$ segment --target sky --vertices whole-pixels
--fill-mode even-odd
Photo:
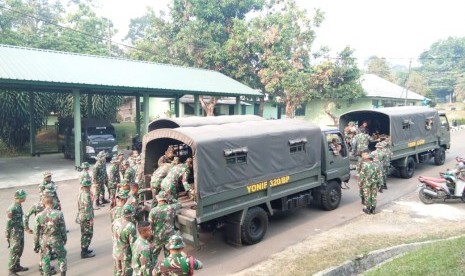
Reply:
[[[316,30],[315,49],[323,45],[327,46],[335,53],[340,51],[347,46],[355,49],[355,55],[362,66],[365,60],[371,56],[385,57],[391,65],[407,65],[412,58],[413,66],[417,65],[416,58],[436,41],[446,39],[451,36],[460,37],[465,37],[465,1],[457,0],[429,0],[425,1],[401,0],[296,0],[300,7],[307,10],[310,18],[314,13],[314,8],[320,8],[325,14],[325,19],[321,27]],[[99,9],[101,15],[110,18],[120,32],[115,40],[119,40],[126,35],[130,19],[141,16],[145,13],[147,6],[168,11],[168,5],[172,0],[97,0],[101,3]]]

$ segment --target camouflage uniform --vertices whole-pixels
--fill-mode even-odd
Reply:
[[[155,262],[152,256],[152,246],[150,242],[143,238],[139,236],[132,246],[132,260],[133,276],[150,276],[155,264]]]
[[[113,202],[115,199],[117,186],[120,182],[119,165],[116,158],[113,158],[111,162],[113,162],[112,163],[109,170],[108,179],[108,187],[110,200],[112,201],[112,205],[114,204]]]
[[[184,188],[187,193],[191,190],[190,183],[189,185],[188,181],[190,174],[190,168],[185,164],[178,164],[170,169],[166,177],[162,180],[161,185],[161,189],[168,194],[168,202],[171,203],[177,200],[178,197],[177,192],[177,185],[180,178]]]
[[[123,207],[124,205],[120,206],[116,206],[113,208],[112,208],[110,212],[111,222],[112,223],[117,219],[124,217],[123,211]],[[120,191],[117,196],[117,198],[127,199],[128,197],[128,190],[120,190]]]
[[[176,252],[167,257],[160,263],[156,267],[153,272],[153,275],[158,276],[173,276],[177,275],[181,276],[185,275],[185,276],[194,274],[193,270],[197,270],[202,268],[203,266],[201,262],[192,256],[187,256],[180,252]],[[177,235],[173,235],[169,240],[169,246],[168,246],[170,250],[176,249],[181,250],[185,247],[181,237]]]
[[[125,171],[124,175],[124,179],[125,179],[130,183],[136,183],[135,178],[136,173],[134,169],[132,167],[128,167]]]
[[[91,242],[93,235],[93,225],[94,213],[92,200],[90,191],[88,190],[81,189],[80,193],[78,197],[78,219],[80,224],[81,232],[81,250],[82,248],[81,257],[84,253],[88,252],[88,248]],[[88,180],[80,184],[85,187],[90,187],[92,183]]]
[[[87,162],[83,162],[81,165],[82,170],[79,179],[79,183],[83,183],[85,181],[90,181],[92,180],[90,175],[89,172],[90,164]]]
[[[152,175],[150,183],[153,195],[154,199],[156,194],[157,195],[161,189],[161,184],[162,180],[166,177],[171,168],[173,167],[172,164],[170,164],[166,163],[156,169]]]
[[[44,181],[40,184],[39,185],[39,191],[40,201],[42,202],[43,198],[48,195],[52,197],[53,199],[53,206],[52,208],[57,210],[61,210],[61,203],[58,197],[57,192],[57,185],[52,181],[47,179],[47,176],[51,176],[51,172],[44,172]]]
[[[31,206],[31,207],[26,213],[24,216],[23,222],[24,222],[25,231],[27,231],[31,230],[29,226],[29,220],[32,215],[36,216],[45,209],[45,206],[40,202]]]
[[[65,222],[62,211],[46,208],[44,211],[37,215],[36,219],[36,223],[34,231],[35,235],[34,244],[35,244],[34,251],[39,252],[40,249],[40,256],[43,275],[50,275],[51,273],[50,265],[52,248],[57,253],[57,257],[61,273],[67,272],[67,263],[66,256],[67,252],[65,248],[65,245],[67,241],[67,235]]]
[[[166,155],[161,156],[158,161],[158,163],[157,161],[158,167],[163,166],[165,164],[170,164],[172,162],[173,158],[171,158],[165,154]]]
[[[367,160],[362,163],[360,172],[359,177],[360,184],[362,188],[365,201],[366,209],[364,209],[364,212],[373,213],[375,212],[377,192],[379,181],[379,170],[376,165],[372,160]],[[372,155],[369,156],[373,159]]]
[[[386,175],[387,171],[386,167],[387,159],[386,153],[380,145],[378,145],[379,143],[376,146],[376,150],[371,153],[374,155],[374,162],[378,164],[377,165],[379,168],[379,182],[380,192],[382,192],[382,188],[386,187]]]
[[[104,202],[105,188],[106,185],[108,185],[108,176],[106,170],[106,165],[104,157],[100,157],[93,167],[92,178],[93,176],[93,183],[97,185],[96,186],[95,198],[97,202],[102,201],[96,205],[99,205]]]
[[[115,220],[112,225],[113,241],[113,248],[114,270],[114,275],[132,275],[131,261],[132,257],[131,245],[133,244],[136,239],[136,228],[134,224],[128,218],[133,212],[131,205],[125,205],[123,208],[124,217]]]
[[[140,218],[139,202],[138,195],[129,193],[129,195],[125,205],[131,205],[132,209],[133,207],[133,212],[131,217],[131,221],[134,223],[142,218]]]
[[[21,203],[18,199],[26,199],[26,193],[21,189],[15,192],[15,202],[7,209],[6,214],[7,219],[6,224],[6,228],[5,235],[9,250],[8,268],[10,272],[10,275],[18,275],[14,272],[25,271],[28,269],[20,266],[20,259],[22,255],[24,248],[24,235],[23,212]]]
[[[176,210],[180,209],[183,206],[179,203],[173,204],[166,204],[167,195],[164,191],[157,195],[157,200],[166,200],[150,210],[148,220],[151,224],[153,235],[153,242],[154,250],[153,252],[154,260],[157,260],[160,253],[164,249],[164,255],[166,258],[169,254],[167,247],[168,242],[170,237],[175,233],[174,226]]]
[[[356,156],[360,156],[362,152],[368,150],[368,146],[369,144],[370,138],[367,134],[362,131],[359,132],[359,133],[355,135],[352,141],[352,147],[353,155]]]

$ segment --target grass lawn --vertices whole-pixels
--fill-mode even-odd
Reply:
[[[465,275],[465,237],[449,240],[435,243],[424,247],[409,253],[399,258],[397,258],[377,269],[364,274],[366,276],[397,275],[395,276],[408,275]]]

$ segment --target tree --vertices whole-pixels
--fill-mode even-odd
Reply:
[[[438,97],[445,98],[449,98],[450,101],[453,101],[454,93],[459,95],[460,91],[461,76],[465,71],[465,38],[460,38],[450,37],[444,40],[440,40],[432,44],[429,50],[423,52],[420,56],[420,61],[422,65],[420,71],[428,81],[428,85],[432,92]],[[453,90],[457,88],[457,93]]]
[[[353,56],[353,50],[347,47],[343,51],[338,54],[338,58],[334,61],[328,59],[315,66],[310,74],[311,92],[307,95],[309,100],[318,99],[324,101],[324,111],[333,121],[336,126],[338,123],[338,118],[334,113],[334,108],[340,108],[342,101],[350,104],[363,95],[363,90],[359,81],[361,75]]]
[[[382,78],[392,82],[394,81],[394,77],[392,76],[390,67],[388,63],[385,58],[380,58],[376,56],[372,56],[367,60],[366,64],[367,68],[366,73],[370,74],[374,74]]]

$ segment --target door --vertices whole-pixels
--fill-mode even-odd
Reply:
[[[446,145],[446,148],[449,149],[450,147],[450,125],[449,125],[447,117],[445,113],[440,113],[439,115],[441,126],[440,124],[439,136],[440,134],[439,141],[440,145]]]
[[[342,180],[348,180],[350,176],[350,171],[348,150],[341,133],[337,131],[332,131],[330,132],[326,132],[324,136],[325,138],[326,153],[325,154],[326,158],[326,162],[325,166],[327,178],[328,180],[340,178]]]

